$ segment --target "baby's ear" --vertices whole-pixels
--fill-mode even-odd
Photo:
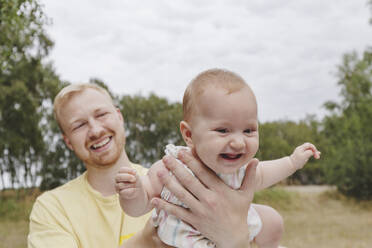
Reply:
[[[192,135],[192,133],[190,125],[185,121],[181,121],[180,124],[180,131],[184,140],[188,147],[193,148]]]

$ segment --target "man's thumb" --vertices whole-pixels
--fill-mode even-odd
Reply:
[[[247,166],[244,179],[241,188],[241,190],[248,190],[246,189],[254,190],[255,185],[255,181],[256,169],[259,162],[259,160],[255,158],[251,160]]]

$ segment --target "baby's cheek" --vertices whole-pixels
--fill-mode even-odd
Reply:
[[[217,155],[210,149],[204,148],[206,149],[200,148],[202,149],[196,149],[196,152],[199,158],[206,166],[210,167],[210,165],[215,163],[215,159],[212,159]]]
[[[255,155],[257,153],[259,145],[259,143],[258,138],[257,140],[253,140],[250,145],[250,152],[253,154],[251,155]]]

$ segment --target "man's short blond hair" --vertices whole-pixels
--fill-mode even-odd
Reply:
[[[82,92],[87,89],[92,89],[97,91],[109,97],[109,98],[112,102],[112,98],[110,95],[107,90],[95,84],[88,83],[84,83],[82,84],[71,84],[63,88],[57,95],[54,100],[53,106],[54,116],[57,122],[62,133],[64,132],[61,125],[60,115],[61,109],[66,102],[73,96]]]
[[[185,121],[189,121],[196,106],[198,98],[206,91],[208,87],[221,88],[227,90],[227,94],[230,94],[240,90],[244,87],[249,87],[242,77],[235,73],[231,71],[224,69],[219,69],[210,69],[202,72],[195,77],[190,83],[186,89],[184,94],[183,101],[183,118]]]

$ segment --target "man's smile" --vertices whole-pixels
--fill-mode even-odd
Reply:
[[[105,138],[98,143],[96,143],[90,146],[90,149],[94,150],[98,150],[103,148],[107,145],[108,145],[112,138],[112,136],[109,136]]]

